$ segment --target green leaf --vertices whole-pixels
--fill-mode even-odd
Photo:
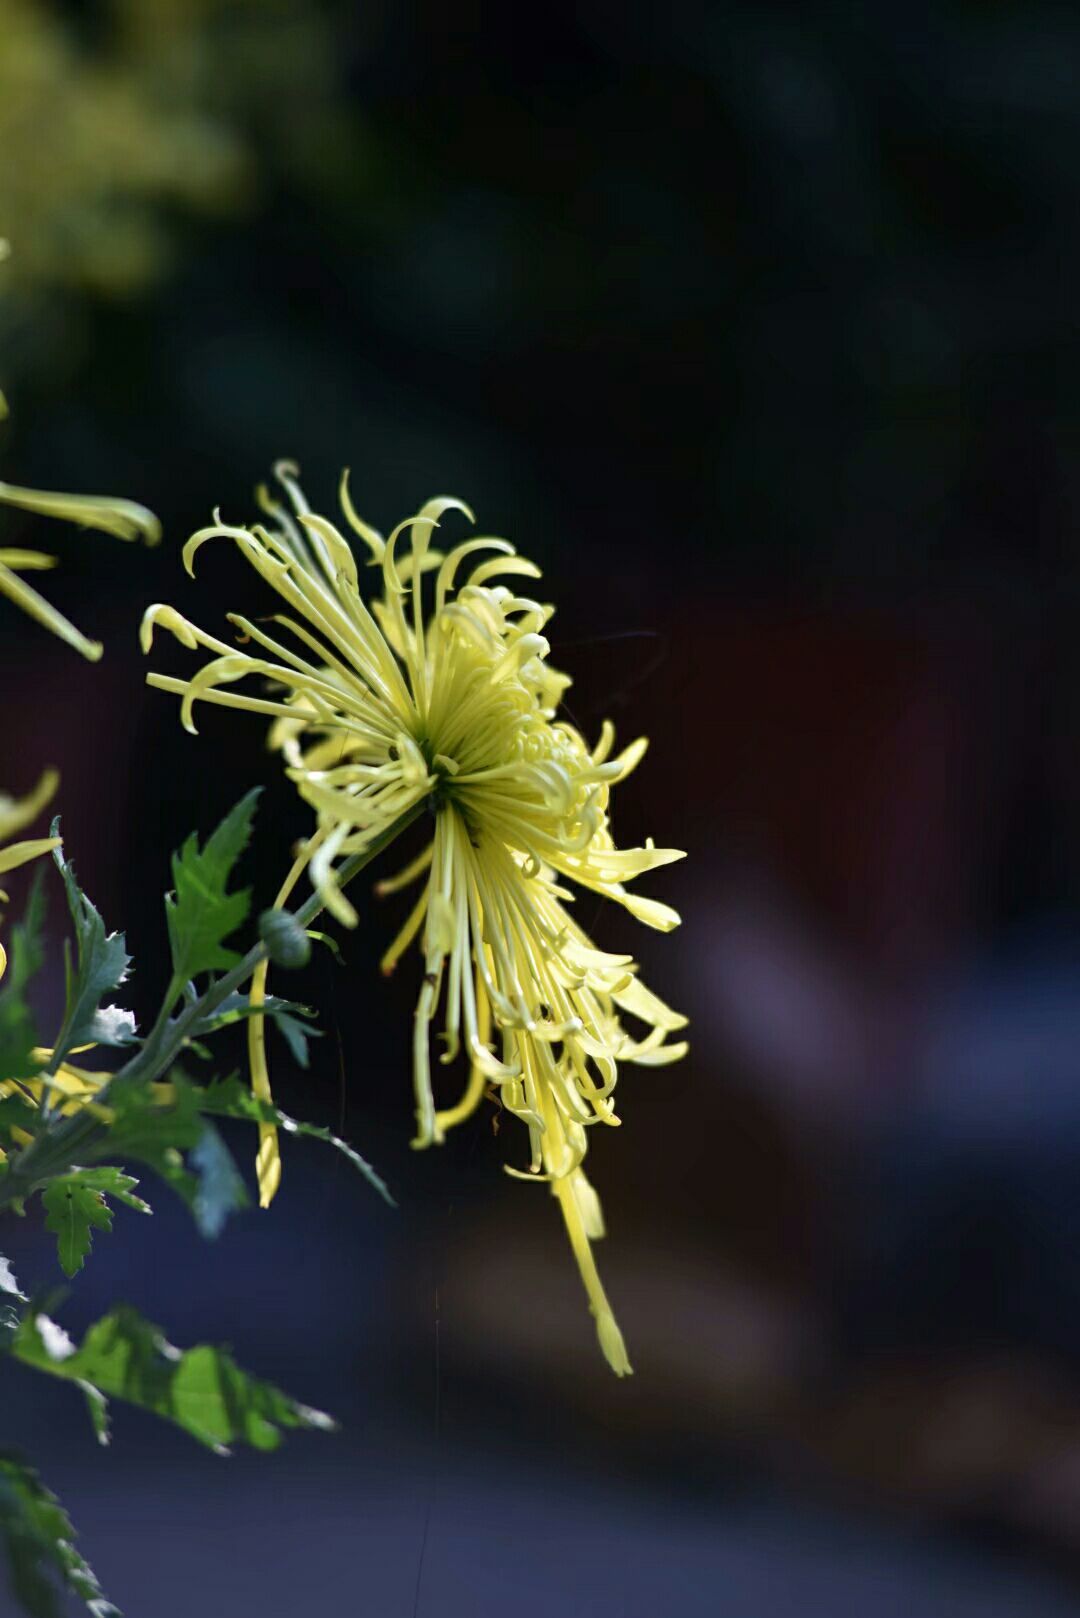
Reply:
[[[198,1184],[192,1204],[192,1210],[201,1235],[214,1240],[220,1233],[229,1215],[248,1205],[250,1200],[245,1185],[229,1150],[216,1127],[204,1119],[202,1134],[189,1159],[198,1176]]]
[[[276,1026],[285,1039],[293,1058],[297,1065],[306,1070],[309,1065],[308,1041],[312,1038],[322,1037],[322,1031],[307,1026],[290,1013],[279,1011],[272,1014]]]
[[[93,1018],[88,1033],[88,1042],[116,1047],[130,1046],[138,1043],[134,1014],[129,1010],[113,1005],[98,1008]]]
[[[202,1235],[212,1239],[219,1234],[229,1214],[248,1205],[249,1199],[242,1179],[219,1132],[200,1115],[196,1091],[184,1075],[175,1069],[170,1078],[171,1103],[162,1104],[160,1087],[118,1085],[110,1088],[109,1101],[115,1115],[107,1138],[99,1151],[147,1163],[188,1206]]]
[[[51,1182],[42,1193],[42,1200],[47,1211],[46,1228],[57,1236],[58,1259],[65,1274],[70,1278],[82,1268],[92,1240],[91,1228],[96,1227],[107,1232],[111,1231],[113,1214],[103,1195],[95,1189],[81,1186],[74,1175],[59,1177]]]
[[[42,1201],[47,1211],[46,1229],[56,1235],[59,1263],[69,1279],[82,1268],[91,1246],[93,1227],[111,1233],[113,1212],[105,1197],[106,1192],[132,1208],[145,1213],[151,1213],[150,1205],[132,1193],[138,1181],[111,1164],[89,1169],[78,1168],[52,1180],[42,1192]]]
[[[72,1171],[70,1178],[77,1179],[80,1186],[107,1194],[127,1206],[137,1211],[148,1214],[152,1212],[150,1205],[142,1198],[134,1194],[134,1188],[139,1184],[138,1180],[115,1165],[104,1164],[89,1168],[79,1168]],[[114,1147],[115,1142],[109,1141],[110,1148]]]
[[[47,1211],[46,1229],[56,1235],[59,1263],[69,1279],[82,1268],[92,1243],[92,1228],[111,1232],[113,1212],[105,1197],[107,1192],[126,1205],[144,1213],[151,1213],[150,1205],[132,1193],[139,1182],[114,1165],[104,1165],[88,1169],[77,1168],[52,1180],[42,1192],[42,1201]]]
[[[31,1077],[41,1066],[31,1053],[39,1043],[34,1022],[24,991],[42,964],[43,955],[41,936],[45,910],[40,870],[35,876],[22,919],[11,929],[7,969],[0,992],[0,1080]]]
[[[350,1145],[327,1128],[294,1119],[274,1105],[257,1099],[236,1074],[207,1086],[194,1088],[195,1104],[201,1111],[214,1115],[250,1121],[275,1124],[286,1133],[321,1140],[339,1150],[392,1208],[396,1203],[385,1182],[369,1163]]]
[[[128,1308],[118,1308],[91,1326],[78,1349],[56,1324],[43,1315],[25,1317],[10,1351],[26,1364],[60,1378],[91,1385],[103,1396],[121,1398],[175,1423],[201,1442],[222,1453],[233,1443],[245,1443],[263,1451],[277,1448],[284,1429],[334,1427],[331,1418],[297,1402],[273,1385],[253,1378],[239,1368],[226,1350],[203,1344],[182,1352],[170,1345],[159,1329]]]
[[[105,1447],[109,1445],[111,1439],[108,1402],[100,1390],[87,1380],[81,1380],[79,1384],[84,1395],[91,1424],[99,1444]]]
[[[271,995],[267,996],[263,1004],[252,1006],[249,995],[235,991],[225,998],[214,1012],[207,1016],[198,1019],[191,1025],[191,1035],[195,1037],[205,1036],[231,1024],[244,1020],[259,1012],[276,1019],[286,1014],[307,1019],[314,1016],[313,1009],[300,1003]],[[304,1029],[312,1038],[317,1036],[318,1030]]]
[[[10,1451],[0,1452],[0,1532],[5,1540],[13,1592],[31,1618],[61,1618],[61,1596],[67,1592],[82,1600],[94,1618],[121,1618],[119,1609],[106,1599],[94,1572],[74,1547],[75,1530],[56,1497],[44,1487],[34,1471]]]
[[[308,1040],[322,1037],[322,1031],[301,1020],[314,1017],[313,1009],[296,1002],[268,995],[263,1004],[252,1006],[249,995],[233,991],[210,1016],[198,1020],[193,1024],[190,1036],[192,1046],[200,1056],[209,1057],[209,1050],[195,1042],[200,1037],[261,1012],[275,1023],[288,1045],[293,1058],[301,1068],[307,1069],[309,1062]]]
[[[89,1043],[123,1044],[132,1042],[134,1024],[130,1015],[115,1007],[101,1008],[102,998],[124,982],[130,962],[122,933],[107,934],[100,914],[79,887],[73,868],[65,859],[62,848],[53,849],[53,858],[63,878],[76,936],[76,963],[73,970],[69,960],[67,1003],[63,1025],[56,1041],[50,1067],[54,1071],[74,1046]],[[51,835],[59,835],[59,817],[52,822]]]
[[[47,1124],[47,1116],[28,1099],[18,1092],[0,1100],[0,1139],[9,1153],[21,1150],[24,1142],[12,1140],[12,1132],[17,1129],[25,1131],[34,1136]],[[0,1161],[0,1175],[6,1172],[7,1164]]]
[[[107,1138],[100,1147],[101,1153],[147,1164],[192,1208],[198,1188],[198,1179],[185,1165],[182,1154],[197,1145],[205,1126],[192,1096],[192,1087],[177,1073],[171,1083],[172,1101],[162,1105],[159,1092],[149,1086],[114,1083],[109,1090],[109,1105],[114,1117]]]
[[[246,918],[250,908],[250,888],[230,894],[225,891],[232,870],[247,844],[260,787],[253,789],[231,810],[200,850],[195,832],[172,857],[174,892],[166,897],[167,922],[175,976],[182,982],[208,971],[226,970],[240,959],[234,950],[224,948],[224,941]]]

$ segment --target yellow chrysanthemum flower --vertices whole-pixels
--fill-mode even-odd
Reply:
[[[427,1147],[472,1113],[489,1090],[528,1127],[532,1157],[522,1177],[546,1180],[558,1199],[605,1354],[618,1375],[631,1370],[590,1246],[604,1231],[599,1201],[582,1168],[590,1125],[617,1125],[613,1097],[619,1061],[655,1066],[679,1059],[687,1046],[668,1040],[686,1021],[643,986],[630,955],[600,952],[572,918],[564,879],[618,902],[644,923],[667,932],[680,919],[668,905],[629,892],[624,883],[683,855],[653,846],[617,851],[609,827],[609,793],[641,761],[644,739],[612,757],[614,729],[606,722],[594,748],[556,712],[569,678],[550,669],[545,628],[554,610],[497,579],[537,579],[540,571],[502,539],[469,539],[444,554],[431,549],[432,531],[449,510],[473,516],[458,500],[436,498],[384,540],[353,510],[344,476],[340,495],[345,518],[381,570],[384,599],[365,603],[352,549],[336,526],[309,509],[288,462],[276,469],[289,498],[288,508],[259,491],[268,523],[239,528],[217,520],[191,537],[183,555],[190,573],[195,552],[211,537],[229,537],[291,610],[272,619],[290,638],[281,640],[247,617],[229,614],[242,643],[228,646],[165,605],[151,606],[142,624],[145,651],[158,624],[191,649],[214,655],[189,681],[151,673],[150,684],[182,696],[181,721],[192,732],[195,702],[208,701],[273,717],[270,741],[318,822],[278,898],[282,905],[305,867],[330,911],[348,927],[359,917],[336,879],[337,862],[369,848],[423,805],[433,816],[431,845],[402,872],[378,887],[384,895],[420,881],[420,895],[382,962],[387,972],[416,938],[425,961],[412,1042],[418,1147]],[[444,1064],[465,1048],[472,1069],[458,1104],[439,1110],[432,1096],[429,1029],[441,1010]],[[264,1206],[277,1187],[276,1144],[267,1130],[258,1159]],[[260,1023],[253,1019],[250,1036],[255,1089],[269,1094]],[[230,688],[252,675],[275,683],[281,696],[256,696]],[[622,1026],[624,1014],[645,1027],[639,1038]],[[408,531],[411,551],[399,560],[396,545]]]

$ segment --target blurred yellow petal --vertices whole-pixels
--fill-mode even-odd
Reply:
[[[7,566],[0,562],[0,592],[48,630],[70,645],[90,661],[97,661],[102,657],[103,645],[87,638],[37,591],[27,584]]]
[[[161,537],[161,525],[156,516],[142,505],[129,500],[105,496],[82,495],[42,491],[0,482],[0,502],[40,515],[48,516],[106,533],[125,541],[143,540],[150,545],[157,544]]]
[[[60,846],[62,840],[58,837],[23,841],[12,844],[0,850],[0,873],[5,873],[22,865]]]
[[[4,792],[0,792],[0,842],[21,830],[32,821],[51,800],[59,783],[59,772],[51,768],[44,770],[33,790],[22,798],[16,799]]]

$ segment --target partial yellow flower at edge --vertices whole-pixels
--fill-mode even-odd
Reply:
[[[105,1121],[112,1117],[111,1110],[95,1102],[95,1097],[113,1075],[107,1072],[90,1071],[64,1061],[52,1075],[36,1075],[22,1079],[10,1079],[0,1082],[0,1099],[19,1098],[29,1109],[38,1109],[47,1104],[60,1115],[66,1117],[88,1108]],[[35,1062],[45,1065],[53,1055],[52,1047],[36,1047],[31,1054]],[[12,1129],[12,1137],[19,1145],[28,1145],[33,1139],[32,1133],[16,1127]],[[76,1048],[76,1055],[94,1048],[93,1044]],[[6,1155],[0,1148],[0,1162]]]
[[[570,913],[571,884],[619,904],[647,926],[667,933],[680,919],[670,905],[630,892],[625,884],[684,856],[672,848],[616,849],[610,827],[610,793],[641,762],[644,738],[613,756],[614,730],[607,722],[593,747],[557,711],[570,679],[550,667],[545,629],[555,609],[520,591],[540,570],[501,538],[468,539],[444,552],[432,548],[432,533],[450,511],[473,516],[458,500],[435,498],[385,539],[355,514],[344,478],[340,492],[345,521],[366,547],[382,581],[382,597],[366,602],[353,549],[335,524],[310,510],[289,462],[276,469],[288,503],[259,492],[268,521],[244,527],[216,521],[192,536],[183,552],[186,567],[208,538],[229,538],[290,610],[271,619],[230,613],[237,644],[209,635],[170,606],[156,605],[144,616],[143,648],[149,651],[155,625],[210,659],[188,680],[151,673],[148,683],[181,696],[181,721],[193,733],[196,701],[247,710],[274,719],[269,739],[317,823],[278,900],[282,904],[304,865],[328,909],[342,925],[356,926],[359,913],[338,882],[339,862],[364,852],[421,805],[430,810],[430,846],[380,889],[386,894],[419,882],[419,897],[382,961],[387,973],[415,942],[424,964],[412,1036],[418,1148],[438,1143],[489,1095],[526,1126],[531,1150],[528,1168],[507,1170],[523,1180],[546,1182],[558,1200],[605,1358],[619,1376],[632,1369],[591,1252],[605,1231],[598,1197],[582,1169],[589,1127],[619,1125],[613,1097],[620,1062],[656,1067],[680,1059],[688,1046],[671,1038],[687,1021],[642,985],[632,956],[600,951]],[[430,1037],[435,1018],[441,1020],[442,1064],[464,1053],[470,1074],[458,1104],[438,1109],[433,1096]],[[270,1095],[259,1017],[249,1021],[254,1088]],[[277,1147],[265,1138],[258,1165],[263,1205],[277,1188]],[[644,1035],[628,1031],[626,1017],[644,1025]],[[237,686],[256,679],[259,696]]]
[[[63,839],[57,837],[32,839],[4,845],[5,840],[28,825],[52,799],[59,783],[59,773],[54,769],[46,769],[31,792],[19,800],[6,793],[0,793],[0,874],[14,869],[60,846]],[[6,970],[7,955],[0,943],[0,979]],[[0,891],[0,901],[7,897]]]
[[[0,482],[0,502],[20,509],[105,532],[128,542],[141,538],[152,546],[161,539],[161,524],[154,514],[138,503],[110,496],[78,495],[37,490]],[[57,564],[55,558],[38,550],[0,549],[0,593],[91,661],[100,660],[103,650],[101,643],[88,639],[39,593],[19,576],[20,572],[48,570]],[[0,236],[0,264],[11,254],[9,240]],[[8,416],[8,403],[0,391],[0,421]]]
[[[4,839],[26,827],[47,805],[54,795],[59,783],[59,773],[54,769],[46,769],[31,792],[18,800],[6,793],[0,793],[0,874],[14,869],[60,846],[63,840],[59,837],[31,839],[4,845]],[[0,1097],[19,1096],[29,1106],[39,1106],[49,1092],[58,1098],[58,1109],[66,1114],[89,1103],[109,1075],[95,1074],[63,1063],[50,1078],[30,1077],[24,1080],[11,1079],[0,1082]],[[33,1136],[16,1128],[12,1137],[21,1144],[27,1144]],[[52,1055],[51,1049],[40,1049],[33,1052],[35,1060],[45,1062]],[[7,964],[6,952],[0,943],[0,980],[4,976]],[[0,1162],[6,1156],[0,1148]],[[0,891],[0,900],[7,897]]]
[[[35,490],[0,482],[0,502],[41,515],[50,516],[109,534],[128,542],[141,538],[152,546],[161,539],[160,521],[148,509],[132,501],[112,497],[74,495]],[[100,660],[103,650],[101,643],[87,638],[39,592],[19,576],[21,572],[49,570],[56,565],[56,558],[39,551],[0,548],[0,591],[40,624],[92,661]]]

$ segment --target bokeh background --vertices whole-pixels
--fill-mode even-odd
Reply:
[[[522,1145],[482,1116],[438,1153],[411,1155],[408,1045],[415,972],[377,976],[392,916],[374,900],[340,967],[323,951],[297,986],[328,1028],[309,1074],[273,1060],[283,1104],[339,1128],[382,1168],[401,1202],[395,1214],[329,1155],[295,1147],[272,1213],[247,1212],[205,1247],[159,1190],[153,1222],[124,1214],[96,1249],[63,1317],[73,1329],[124,1296],[182,1341],[228,1339],[242,1362],[342,1418],[338,1437],[296,1436],[275,1456],[218,1460],[139,1415],[119,1412],[112,1449],[98,1452],[75,1400],[13,1367],[0,1392],[2,1424],[68,1504],[106,1589],[141,1618],[355,1611],[377,1618],[610,1615],[986,1618],[1080,1613],[1080,545],[1078,16],[1052,3],[621,5],[317,4],[312,0],[0,0],[0,230],[14,245],[0,288],[0,374],[11,405],[0,471],[14,482],[125,493],[162,514],[167,541],[152,553],[6,514],[6,543],[51,544],[64,559],[51,596],[108,648],[94,670],[8,610],[0,623],[3,782],[16,791],[59,762],[67,846],[110,924],[124,924],[138,966],[131,999],[145,1017],[164,981],[163,890],[168,852],[194,824],[205,831],[267,766],[258,722],[207,708],[199,743],[181,733],[173,700],[146,689],[134,631],[147,602],[168,599],[211,628],[259,604],[240,562],[216,548],[189,582],[178,549],[215,504],[240,521],[274,457],[295,456],[314,505],[329,509],[346,463],[359,509],[384,530],[433,493],[454,492],[543,565],[574,718],[652,736],[650,756],[615,805],[620,842],[650,834],[691,854],[648,887],[684,910],[682,930],[660,939],[604,908],[582,917],[692,1017],[693,1053],[680,1067],[622,1073],[622,1131],[594,1139],[590,1167],[610,1217],[602,1264],[638,1373],[620,1385],[605,1370],[551,1201],[500,1173]],[[304,821],[285,786],[270,780],[248,872],[265,904]],[[23,1284],[58,1280],[49,1240],[31,1220],[4,1236]]]

